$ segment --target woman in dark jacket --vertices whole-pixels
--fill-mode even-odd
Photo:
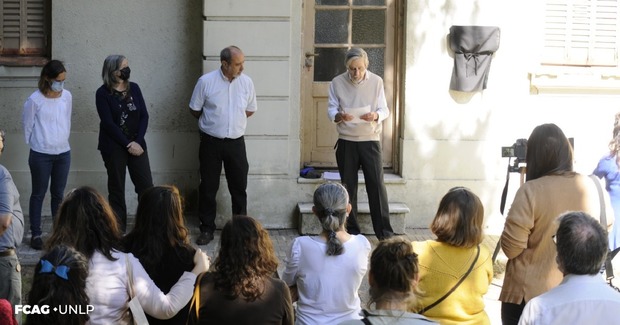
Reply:
[[[121,55],[109,55],[104,62],[102,72],[103,85],[96,91],[96,106],[101,121],[100,126],[98,150],[99,148],[108,174],[108,200],[115,213],[122,231],[126,229],[125,177],[127,168],[139,198],[142,192],[153,185],[146,143],[144,138],[148,124],[148,114],[143,96],[138,85],[129,81],[130,71],[127,58]]]

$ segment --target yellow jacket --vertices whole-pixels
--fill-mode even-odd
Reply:
[[[421,242],[412,242],[414,250],[418,255],[420,268],[420,280],[418,286],[422,294],[418,301],[418,307],[429,306],[449,291],[469,269],[476,255],[477,247],[469,248],[458,247],[432,240]],[[483,297],[487,292],[493,276],[493,269],[490,252],[480,244],[480,254],[472,271],[451,295],[423,315],[438,322],[443,325],[456,324],[464,325],[468,324],[487,325],[491,323],[485,311]]]

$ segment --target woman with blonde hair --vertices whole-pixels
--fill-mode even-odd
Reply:
[[[420,274],[419,289],[424,293],[413,309],[443,325],[452,324],[490,324],[489,318],[485,311],[484,296],[487,292],[493,276],[491,256],[487,249],[480,245],[483,239],[483,229],[484,209],[479,197],[465,187],[454,187],[447,192],[441,200],[435,217],[430,227],[436,239],[413,243],[413,249],[419,256]]]
[[[319,220],[323,230],[319,236],[304,236],[296,238],[287,254],[285,271],[282,276],[283,280],[298,294],[296,324],[334,324],[353,319],[360,319],[361,303],[358,292],[362,280],[367,270],[368,258],[371,248],[369,241],[362,235],[352,235],[347,232],[345,226],[348,214],[351,210],[348,193],[344,186],[338,183],[326,183],[319,186],[314,193],[313,200],[313,211]]]

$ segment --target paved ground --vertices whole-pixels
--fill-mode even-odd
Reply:
[[[501,253],[494,267],[495,271],[495,277],[489,291],[485,297],[486,308],[493,325],[497,324],[501,324],[500,317],[500,304],[497,300],[503,279],[503,274],[505,259]],[[24,295],[29,290],[34,266],[37,263],[40,256],[40,251],[36,251],[30,248],[29,244],[30,238],[27,230],[23,244],[18,250],[18,254],[23,267],[23,275]],[[290,244],[299,234],[296,229],[280,229],[278,230],[269,230],[278,258],[283,262]],[[432,239],[433,236],[429,229],[406,229],[404,236],[413,241]],[[199,246],[202,250],[206,251],[209,256],[215,257],[219,248],[220,231],[216,231],[214,240],[209,245],[203,246]],[[186,219],[191,235],[195,238],[198,234],[197,226],[198,222],[196,217],[187,217]],[[492,252],[495,247],[498,236],[491,234],[486,236],[483,244]],[[51,230],[51,217],[43,217],[43,224],[44,240]],[[368,284],[365,278],[359,292],[361,297],[364,302],[368,299]],[[374,247],[378,241],[374,235],[366,236]],[[279,272],[282,272],[284,266],[282,262],[279,267]],[[25,229],[29,229],[28,224]]]

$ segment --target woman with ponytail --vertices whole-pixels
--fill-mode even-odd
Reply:
[[[371,248],[369,241],[362,235],[352,235],[346,232],[346,219],[351,210],[347,190],[339,183],[326,183],[319,186],[314,193],[313,202],[313,212],[318,218],[323,230],[318,236],[304,236],[296,238],[293,242],[285,260],[286,267],[281,278],[291,287],[293,297],[298,296],[296,325],[314,324],[334,324],[353,319],[361,319],[361,303],[358,293],[359,287],[368,267],[368,258]]]

